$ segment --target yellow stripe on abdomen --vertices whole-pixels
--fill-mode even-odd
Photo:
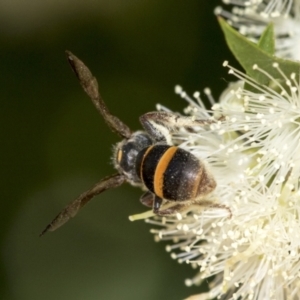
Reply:
[[[173,146],[166,151],[160,159],[158,164],[155,170],[154,181],[154,191],[157,196],[161,198],[163,198],[163,186],[164,174],[170,162],[178,148],[179,147]]]

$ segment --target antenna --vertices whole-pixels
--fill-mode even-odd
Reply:
[[[50,222],[41,233],[40,237],[44,235],[47,231],[54,231],[66,223],[69,219],[74,217],[82,207],[88,203],[93,197],[105,191],[105,190],[117,187],[123,184],[125,180],[125,176],[119,173],[106,177],[96,184],[90,189],[82,194],[77,198],[70,203]]]
[[[73,54],[69,51],[66,51],[67,58],[70,65],[72,69],[76,75],[82,87],[87,94],[90,98],[98,111],[103,117],[106,122],[111,129],[111,130],[115,132],[124,138],[129,139],[132,133],[128,126],[122,122],[119,118],[111,114],[108,109],[99,92],[97,79],[93,76],[91,72],[85,64]]]

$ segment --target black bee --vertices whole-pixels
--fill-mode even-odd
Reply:
[[[179,147],[172,145],[171,132],[181,127],[189,128],[211,124],[212,120],[195,120],[191,118],[165,112],[150,112],[141,116],[140,121],[145,131],[132,132],[120,119],[110,113],[99,93],[97,80],[83,62],[70,52],[66,51],[68,61],[79,80],[81,85],[112,131],[116,133],[124,139],[116,145],[113,158],[115,167],[118,173],[103,179],[64,208],[48,226],[43,230],[42,235],[49,231],[55,230],[77,214],[79,210],[95,196],[108,189],[115,188],[126,182],[136,186],[140,186],[148,191],[139,200],[145,205],[153,208],[153,212],[158,215],[169,215],[181,210],[185,206],[193,204],[207,205],[203,198],[216,188],[216,182],[201,160],[189,152]],[[163,209],[163,200],[176,202],[174,206]],[[209,206],[224,207],[217,204]]]

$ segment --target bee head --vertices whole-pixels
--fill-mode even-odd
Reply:
[[[143,149],[148,147],[153,144],[152,140],[150,139],[149,135],[142,131],[138,131],[133,133],[129,139],[125,139],[123,140],[115,146],[113,158],[114,165],[120,174],[124,174],[129,182],[134,185],[140,185],[141,181],[137,173],[136,174],[136,169],[135,165],[137,156],[139,152]]]

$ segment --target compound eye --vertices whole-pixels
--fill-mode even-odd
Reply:
[[[125,144],[117,151],[117,162],[121,169],[125,172],[132,172],[132,171],[135,167],[135,163],[136,157],[138,153],[137,146],[135,143],[129,142]]]

